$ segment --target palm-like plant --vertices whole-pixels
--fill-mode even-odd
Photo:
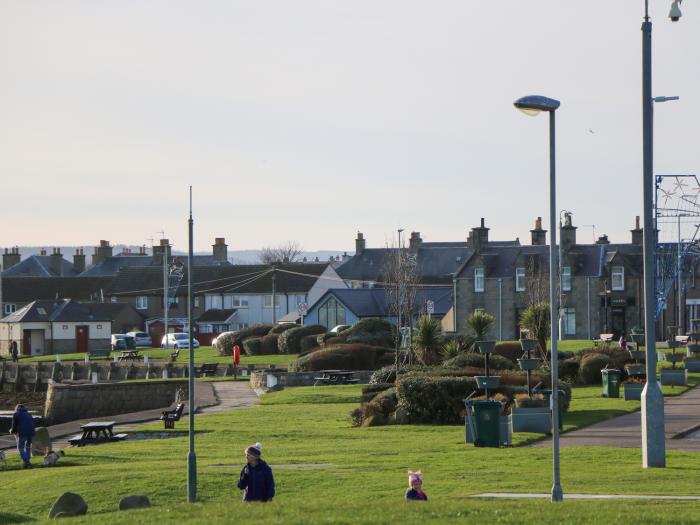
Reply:
[[[551,332],[550,319],[550,307],[549,303],[540,302],[533,304],[526,309],[523,313],[520,321],[521,325],[529,331],[532,337],[538,341],[541,351],[546,354],[546,342],[549,337]]]
[[[416,353],[418,357],[424,364],[429,365],[436,364],[439,360],[439,354],[442,347],[442,335],[439,321],[428,316],[421,316],[418,320],[416,326],[416,333],[414,341]]]
[[[496,320],[495,317],[485,312],[477,311],[468,318],[466,322],[473,333],[476,341],[486,340],[492,327]]]

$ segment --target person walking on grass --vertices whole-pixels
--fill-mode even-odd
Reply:
[[[17,448],[23,463],[23,468],[31,467],[31,454],[32,442],[35,432],[33,417],[23,404],[18,404],[13,415],[12,425],[10,433],[15,435],[17,440]]]
[[[408,471],[408,477],[409,487],[405,494],[405,499],[410,500],[427,501],[427,495],[423,492],[422,487],[422,472],[420,471],[412,472],[414,471]]]
[[[272,500],[275,494],[274,480],[271,468],[261,457],[261,443],[256,443],[245,449],[245,453],[247,462],[241,471],[239,480],[237,484],[238,488],[244,491],[243,496],[243,501],[258,501],[267,502]]]

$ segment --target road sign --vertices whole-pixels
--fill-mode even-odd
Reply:
[[[302,302],[297,305],[298,313],[300,316],[304,316],[307,312],[308,307],[307,303],[303,302]]]
[[[434,308],[435,306],[434,301],[430,300],[427,300],[426,303],[426,312],[431,315],[434,314]]]

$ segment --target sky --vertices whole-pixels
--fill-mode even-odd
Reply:
[[[208,250],[216,237],[225,237],[231,249],[253,249],[295,240],[305,249],[353,250],[356,231],[363,231],[369,248],[392,245],[398,228],[420,232],[424,241],[460,241],[484,217],[492,239],[528,242],[537,215],[548,225],[548,122],[545,116],[530,118],[513,109],[513,100],[533,93],[561,100],[557,116],[557,209],[572,211],[580,243],[606,233],[612,242],[629,242],[635,216],[642,214],[641,0],[532,1],[399,0],[191,1],[171,0],[24,0],[0,2],[0,115],[1,245],[95,245],[101,239],[128,244],[148,244],[163,231],[178,250],[187,248],[188,186],[193,186],[195,250]],[[652,0],[654,95],[680,95],[680,101],[657,105],[655,113],[655,173],[696,173],[699,158],[700,86],[700,5],[684,2],[679,23],[668,21],[669,0]]]

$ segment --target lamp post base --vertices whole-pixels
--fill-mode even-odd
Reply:
[[[646,384],[641,396],[641,412],[643,468],[661,468],[665,467],[665,439],[664,416],[664,401],[662,392],[657,380]]]
[[[558,484],[554,484],[552,488],[551,497],[551,501],[554,502],[559,502],[563,501],[563,491],[560,485]]]

